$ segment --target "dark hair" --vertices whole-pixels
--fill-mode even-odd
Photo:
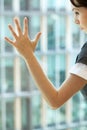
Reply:
[[[87,9],[87,0],[70,0],[72,4],[76,7],[86,7]]]

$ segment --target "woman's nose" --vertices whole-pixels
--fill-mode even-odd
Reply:
[[[80,23],[78,19],[76,19],[73,21],[77,24],[81,24]]]

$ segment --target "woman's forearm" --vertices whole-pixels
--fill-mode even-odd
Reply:
[[[26,62],[28,67],[29,71],[31,74],[34,80],[37,85],[37,86],[40,90],[42,94],[48,103],[54,108],[58,107],[57,106],[57,101],[58,103],[57,97],[58,93],[56,89],[55,89],[53,85],[49,80],[42,69],[34,54],[32,54],[32,57],[30,61],[30,57],[28,60],[28,57],[26,58],[25,59]]]

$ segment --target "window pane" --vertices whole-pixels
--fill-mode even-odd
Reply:
[[[33,124],[32,123],[34,130],[36,128],[40,128],[41,126],[41,110],[40,112],[41,108],[41,97],[37,95],[35,96],[33,96],[32,101],[32,112],[34,116],[32,118],[32,122]],[[44,112],[43,114],[45,114]]]
[[[32,89],[33,87],[33,85],[31,81],[31,76],[29,74],[28,69],[24,61],[21,60],[21,90],[24,91],[28,91]]]
[[[14,0],[4,0],[4,10],[12,10],[12,1]]]
[[[51,0],[47,0],[48,10],[50,9],[51,10],[55,10],[56,0],[50,1]]]
[[[22,130],[30,130],[32,126],[32,121],[31,123],[32,117],[32,110],[31,103],[30,99],[26,98],[22,98],[21,103],[22,107],[21,105],[22,109]]]
[[[40,30],[40,17],[39,16],[35,16],[30,18],[29,27],[29,32],[32,32],[30,34],[30,38],[33,39],[34,39],[36,35]],[[36,48],[36,50],[40,50],[40,39]],[[32,21],[32,22],[31,23],[31,21]]]
[[[51,80],[54,85],[56,84],[55,81],[56,81],[55,78],[55,72],[56,74],[55,70],[56,72],[55,67],[55,56],[49,55],[51,56],[46,57],[48,58],[47,65],[47,73],[50,80]]]
[[[12,99],[7,99],[6,102],[6,126],[7,130],[14,130],[14,100]]]
[[[66,17],[64,15],[60,15],[62,16],[59,16],[59,35],[60,33],[59,41],[59,45],[60,49],[64,49],[65,47],[65,43],[66,39],[65,41],[66,36],[65,38],[66,30]],[[60,26],[61,25],[63,26]]]
[[[21,10],[39,10],[40,8],[40,0],[29,0],[31,1],[27,0],[21,0],[20,2],[20,6]]]
[[[80,46],[80,32],[79,28],[75,25],[74,24],[75,27],[73,29],[73,22],[72,25],[72,41],[73,39],[72,43],[73,42],[72,46],[74,47],[72,48],[79,48]]]
[[[13,58],[11,59],[12,58],[9,58],[5,59],[5,69],[4,67],[5,71],[5,75],[6,73],[5,78],[7,78],[3,80],[5,80],[4,87],[4,91],[7,92],[13,92],[14,90],[14,63]]]
[[[55,50],[55,23],[54,19],[52,19],[49,15],[48,20],[48,50]]]
[[[13,39],[12,35],[9,29],[8,30],[8,25],[10,22],[13,26],[13,20],[12,22],[13,18],[14,17],[9,16],[5,16],[7,17],[4,17],[3,28],[4,26],[3,30],[4,36],[7,36],[11,39]],[[5,43],[3,45],[4,49],[4,53],[12,53],[13,51],[13,47],[5,41],[4,40]]]
[[[0,94],[1,92],[1,63],[0,65]],[[1,62],[1,58],[0,60]]]
[[[1,107],[2,109],[1,101],[0,99],[0,130],[2,130],[2,112]]]
[[[80,95],[75,95],[73,98],[73,106],[75,106],[73,109],[73,120],[74,122],[78,122],[80,118],[79,119],[80,116],[79,111],[75,111],[78,110],[80,110],[80,106],[79,101],[80,103],[79,96]]]

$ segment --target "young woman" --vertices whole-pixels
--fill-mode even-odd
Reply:
[[[87,43],[84,44],[81,50],[76,59],[76,63],[75,64],[71,70],[69,75],[68,77],[60,87],[59,89],[56,89],[46,76],[43,71],[34,54],[34,51],[39,39],[40,39],[41,33],[41,32],[38,33],[36,37],[33,41],[31,40],[30,39],[28,35],[28,20],[25,16],[24,21],[24,28],[23,33],[20,25],[20,23],[18,18],[14,18],[14,22],[16,26],[17,30],[17,33],[14,29],[10,23],[8,26],[15,40],[14,41],[10,39],[7,37],[5,37],[5,40],[9,43],[14,46],[23,57],[28,67],[29,71],[34,79],[35,83],[36,81],[37,86],[41,92],[43,96],[52,108],[54,109],[58,108],[62,105],[70,98],[76,93],[80,90],[86,95],[87,94],[86,87],[84,87],[87,83]],[[87,1],[85,0],[71,0],[72,10],[74,13],[74,15],[75,23],[78,24],[81,29],[82,30],[86,32],[87,32]]]

